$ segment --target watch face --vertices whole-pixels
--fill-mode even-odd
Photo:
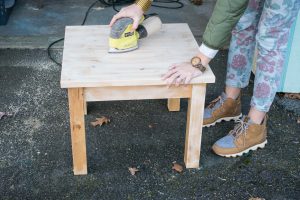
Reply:
[[[198,64],[201,63],[201,59],[198,57],[193,57],[191,61],[191,63],[193,66]]]

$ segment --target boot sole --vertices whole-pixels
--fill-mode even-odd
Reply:
[[[242,112],[240,115],[233,117],[227,117],[221,118],[212,123],[204,125],[202,126],[204,127],[208,127],[215,126],[217,122],[218,123],[219,123],[223,121],[229,121],[233,120],[236,121],[242,117]]]
[[[260,149],[264,148],[267,143],[267,140],[264,141],[264,142],[251,147],[239,153],[233,154],[225,154],[227,155],[223,154],[216,154],[218,155],[229,158],[230,157],[235,157],[239,156],[238,157],[243,155],[244,154],[248,153],[250,150],[254,151],[258,149],[259,147]]]

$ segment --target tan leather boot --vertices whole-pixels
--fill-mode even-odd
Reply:
[[[227,98],[225,93],[221,93],[223,94],[217,98],[210,103],[205,109],[204,112],[203,127],[208,127],[213,126],[217,123],[223,121],[238,120],[241,116],[242,118],[241,107],[241,100],[240,95],[237,99]]]
[[[218,155],[226,157],[234,157],[244,155],[242,154],[247,153],[251,150],[256,150],[259,148],[264,148],[267,143],[267,129],[266,125],[267,121],[267,115],[265,117],[262,124],[255,124],[251,121],[249,117],[245,117],[241,120],[239,122],[230,133],[226,136],[220,139],[214,144],[212,148],[214,152]]]

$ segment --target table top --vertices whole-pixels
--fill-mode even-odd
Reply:
[[[61,88],[89,87],[124,86],[166,85],[161,79],[161,75],[165,73],[171,64],[190,61],[191,58],[199,52],[197,43],[190,30],[187,24],[163,24],[161,31],[139,41],[139,48],[134,51],[123,53],[108,53],[109,46],[108,41],[110,28],[106,25],[90,26],[67,26],[65,32],[65,36],[61,78]],[[209,67],[202,76],[193,79],[191,83],[211,83],[215,82],[215,76]]]

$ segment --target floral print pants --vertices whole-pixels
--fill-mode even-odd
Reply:
[[[228,62],[227,67],[226,85],[229,86],[239,88],[243,88],[248,85],[252,67],[254,54],[256,44],[258,52],[256,62],[256,70],[253,95],[251,101],[251,106],[262,112],[268,112],[280,83],[282,73],[285,59],[285,55],[287,51],[288,41],[291,27],[297,16],[300,6],[300,0],[249,0],[248,6],[245,12],[236,25],[232,32],[232,37],[230,45]]]

